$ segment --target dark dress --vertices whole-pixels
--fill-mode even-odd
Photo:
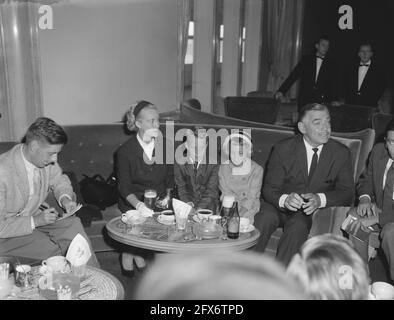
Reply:
[[[115,155],[115,164],[118,181],[118,188],[120,196],[118,203],[119,209],[123,212],[134,209],[126,199],[128,195],[133,194],[142,202],[144,199],[144,192],[147,188],[156,190],[159,197],[165,196],[167,188],[173,188],[174,184],[174,174],[172,161],[167,163],[164,157],[162,164],[154,162],[149,165],[144,159],[144,152],[142,147],[138,141],[135,134],[130,139],[120,146]],[[155,159],[156,146],[151,160]]]

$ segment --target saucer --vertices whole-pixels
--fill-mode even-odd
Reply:
[[[254,225],[250,224],[245,228],[243,228],[241,229],[240,227],[240,233],[245,233],[250,232],[254,230],[255,230],[255,229]]]
[[[157,221],[162,224],[167,225],[174,225],[175,223],[175,218],[173,221],[169,221],[162,218],[164,217],[161,215],[160,215],[157,217]]]

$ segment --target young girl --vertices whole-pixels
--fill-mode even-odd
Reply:
[[[229,135],[226,139],[223,146],[225,152],[229,157],[229,163],[221,164],[219,170],[219,186],[221,193],[221,200],[226,196],[234,196],[238,204],[239,216],[249,218],[252,225],[254,222],[254,216],[260,209],[260,198],[263,176],[263,168],[251,159],[252,151],[252,144],[250,136],[247,132],[242,132]]]

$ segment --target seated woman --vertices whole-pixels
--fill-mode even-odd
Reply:
[[[249,134],[241,130],[240,133],[231,134],[226,139],[223,145],[223,150],[229,157],[229,163],[224,163],[220,165],[219,172],[219,186],[221,193],[221,200],[226,196],[233,196],[238,203],[239,216],[248,218],[253,225],[255,214],[259,212],[260,208],[260,198],[263,176],[263,168],[251,159],[252,151],[252,144]]]
[[[208,152],[209,150],[206,131],[201,127],[196,127],[193,132],[189,130],[184,144],[180,146],[183,150],[183,162],[177,157],[174,167],[175,182],[177,186],[180,200],[189,203],[194,209],[211,209],[215,214],[218,200],[218,169],[219,169],[217,153],[213,155]]]
[[[295,255],[288,266],[288,273],[302,284],[308,297],[315,300],[353,300],[368,299],[369,285],[369,276],[367,266],[353,247],[350,241],[341,236],[332,234],[325,234],[310,238],[302,247],[300,253]]]
[[[169,189],[173,188],[174,183],[173,176],[173,164],[166,164],[165,160],[161,162],[155,160],[157,155],[155,155],[156,146],[160,143],[159,116],[156,106],[149,102],[145,101],[140,101],[131,107],[126,114],[127,120],[127,126],[128,130],[137,132],[131,138],[120,146],[116,153],[115,164],[118,181],[119,198],[118,207],[122,213],[134,208],[144,214],[150,215],[152,212],[144,203],[144,192],[148,189],[154,189],[159,197],[164,197]],[[124,272],[130,271],[129,274],[133,272],[133,259],[138,267],[143,268],[145,264],[144,260],[138,256],[134,256],[129,253],[122,253],[122,264]],[[159,151],[164,149],[157,148]]]

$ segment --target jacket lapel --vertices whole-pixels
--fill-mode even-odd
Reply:
[[[294,146],[294,153],[296,156],[297,161],[301,170],[305,184],[307,185],[308,183],[308,174],[307,159],[306,148],[304,144],[302,135],[299,135]]]
[[[387,151],[386,148],[384,148],[382,153],[381,153],[379,158],[378,161],[376,171],[378,174],[377,181],[378,185],[378,189],[377,193],[381,194],[382,197],[383,195],[383,180],[384,172],[386,168],[387,162],[389,160],[389,156]]]
[[[29,186],[26,169],[23,161],[21,153],[22,151],[22,144],[19,145],[19,146],[14,149],[13,156],[14,161],[13,161],[16,174],[16,184],[20,191],[22,196],[25,203],[26,204],[28,200],[29,196]]]

